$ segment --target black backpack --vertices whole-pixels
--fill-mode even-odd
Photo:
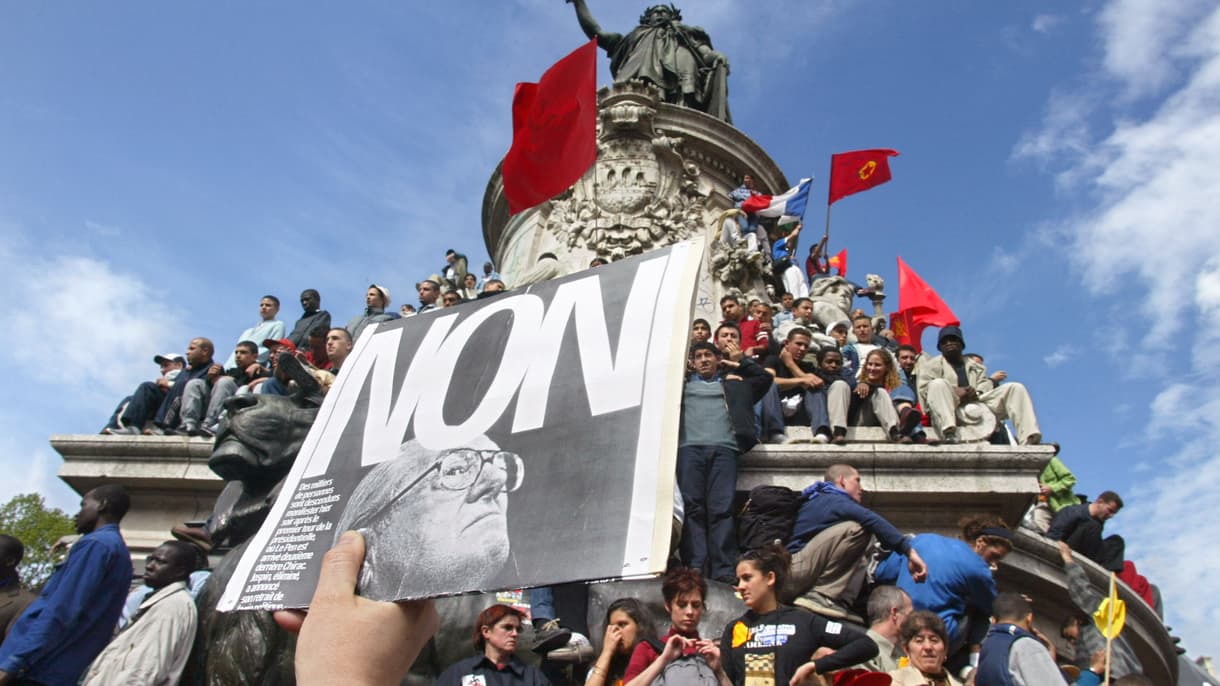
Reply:
[[[766,485],[756,487],[750,491],[748,500],[743,507],[738,519],[738,544],[742,552],[753,550],[778,539],[782,545],[786,545],[790,539],[799,507],[801,494],[787,487]]]

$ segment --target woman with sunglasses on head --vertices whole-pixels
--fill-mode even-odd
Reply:
[[[772,543],[741,555],[737,565],[737,589],[748,609],[746,613],[726,626],[721,641],[720,650],[728,682],[736,686],[744,686],[749,679],[771,679],[776,686],[794,685],[809,678],[861,663],[877,655],[877,645],[861,630],[851,625],[829,620],[819,615],[779,603],[777,595],[788,573],[791,557],[782,546]]]
[[[473,643],[478,654],[455,663],[445,670],[436,680],[436,686],[469,686],[473,684],[484,686],[550,686],[550,682],[538,669],[522,661],[515,653],[521,632],[521,622],[524,616],[521,612],[507,605],[495,604],[480,612],[475,624]]]
[[[904,555],[895,553],[881,561],[874,573],[875,583],[897,586],[909,595],[915,608],[934,612],[943,620],[948,638],[948,656],[955,666],[966,661],[975,662],[989,626],[993,600],[998,592],[991,572],[1011,550],[1013,534],[1002,519],[993,515],[977,515],[961,520],[961,538],[956,539],[929,533],[915,535],[910,544],[925,561],[928,572],[926,582],[918,583],[911,578]],[[964,646],[969,646],[970,655],[957,655]]]

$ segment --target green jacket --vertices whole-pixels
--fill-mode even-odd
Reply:
[[[1080,504],[1074,493],[1076,478],[1058,457],[1052,457],[1040,475],[1039,482],[1051,488],[1052,492],[1048,497],[1047,504],[1053,512],[1057,512],[1066,506]]]

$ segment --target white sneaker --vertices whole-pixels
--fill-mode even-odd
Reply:
[[[830,437],[824,434],[819,433],[814,435],[811,442],[818,444],[826,444],[830,442]]]

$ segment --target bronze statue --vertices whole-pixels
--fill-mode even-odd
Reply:
[[[200,623],[192,653],[181,683],[196,686],[262,684],[270,686],[293,683],[294,636],[277,627],[270,612],[254,611],[219,613],[214,609],[248,542],[266,517],[315,418],[318,408],[302,398],[252,394],[236,396],[226,403],[227,416],[221,424],[209,462],[210,468],[228,482],[214,508],[208,532],[217,547],[234,547],[217,566],[196,600]]]
[[[592,16],[584,0],[567,0],[575,5],[578,21],[588,38],[595,38],[611,59],[611,73],[617,84],[637,78],[652,83],[662,91],[664,102],[690,107],[731,123],[727,97],[728,62],[726,57],[712,48],[710,38],[703,29],[681,23],[681,12],[672,5],[655,5],[644,11],[638,26],[625,35],[602,30]]]

